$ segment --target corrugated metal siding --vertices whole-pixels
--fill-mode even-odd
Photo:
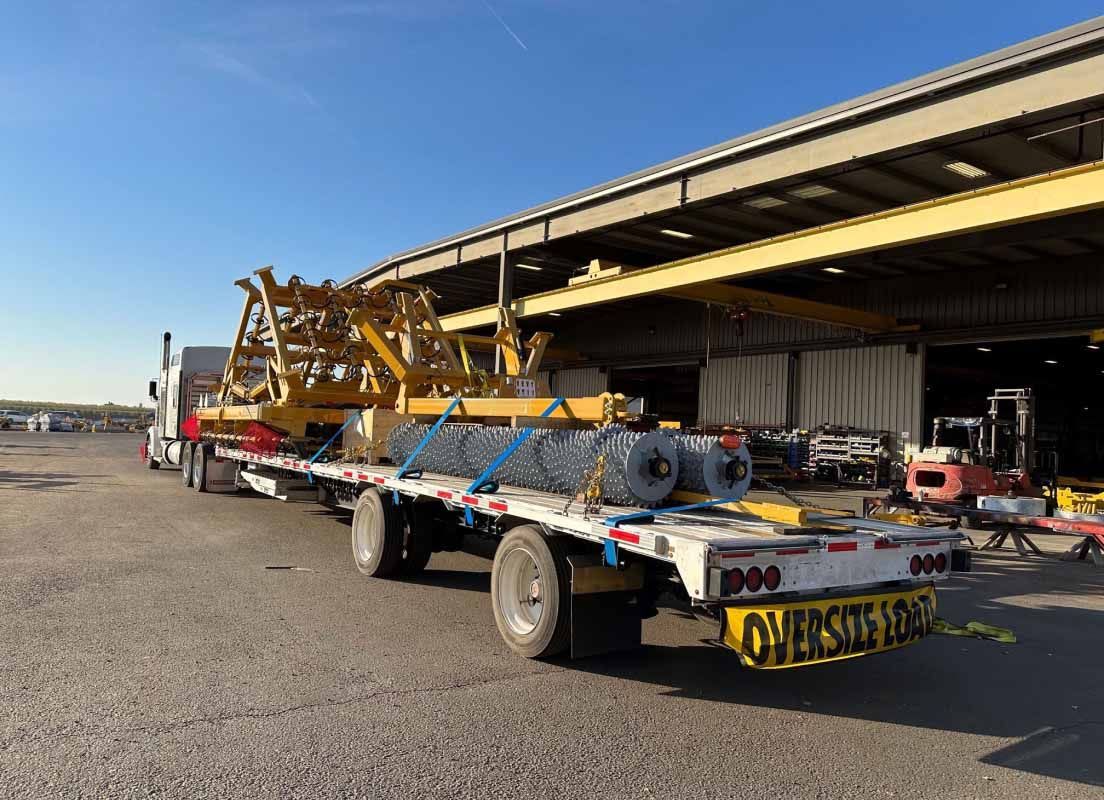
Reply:
[[[815,292],[811,298],[922,323],[922,334],[941,330],[964,331],[980,326],[1057,321],[1081,317],[1104,316],[1104,258],[1080,257],[1029,264],[1013,263],[993,268],[966,268],[950,273],[878,280],[847,280]],[[595,319],[589,318],[576,329],[569,328],[558,334],[554,344],[579,350],[594,359],[643,358],[668,355],[697,356],[705,352],[707,327],[711,351],[791,345],[798,350],[805,344],[858,337],[855,330],[755,313],[742,329],[716,307],[707,326],[704,306],[672,300],[625,311],[613,307],[601,319],[601,337],[594,336]]]
[[[597,367],[587,367],[557,370],[551,371],[551,390],[555,396],[566,397],[585,397],[598,395],[608,390],[609,372],[603,372]]]
[[[898,448],[903,447],[902,434],[907,432],[912,442],[921,438],[924,388],[924,347],[920,346],[916,354],[908,354],[905,345],[805,352],[798,361],[795,401],[795,422],[799,427],[814,428],[823,424],[854,426],[889,431],[898,439]]]
[[[785,423],[788,387],[787,382],[788,354],[767,354],[734,358],[711,359],[707,367],[700,369],[699,384],[699,423],[706,425],[735,423],[781,425]]]

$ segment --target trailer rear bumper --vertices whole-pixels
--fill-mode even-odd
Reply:
[[[728,606],[721,609],[721,638],[724,644],[736,652],[742,665],[758,669],[779,669],[840,660],[896,649],[913,643],[931,632],[935,620],[936,602],[935,586],[931,583],[904,589],[868,594],[824,597],[762,604]]]

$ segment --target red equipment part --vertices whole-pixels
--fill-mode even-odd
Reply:
[[[277,454],[278,447],[283,440],[287,438],[285,434],[258,422],[250,422],[243,433],[241,446],[242,450],[259,455],[272,456]]]
[[[725,434],[720,437],[721,446],[725,449],[732,450],[736,450],[740,448],[742,444],[742,438],[736,434]]]
[[[191,441],[199,441],[200,435],[200,425],[198,420],[194,414],[183,422],[180,427],[181,432]]]
[[[990,468],[984,465],[964,464],[947,464],[920,462],[909,463],[906,480],[906,490],[915,497],[944,502],[958,500],[963,498],[994,494],[998,492],[998,485]]]

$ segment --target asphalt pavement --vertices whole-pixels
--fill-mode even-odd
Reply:
[[[583,660],[527,661],[509,653],[494,627],[489,596],[490,561],[465,553],[437,554],[417,581],[366,579],[352,565],[348,517],[311,504],[284,504],[256,495],[201,495],[181,487],[179,471],[147,471],[138,459],[139,436],[124,434],[38,434],[0,431],[0,797],[221,797],[720,798],[728,797],[1095,798],[1104,797],[1104,568],[1006,552],[978,555],[973,573],[953,578],[940,589],[940,616],[958,623],[976,620],[1014,629],[1017,645],[935,635],[903,650],[822,666],[767,672],[741,670],[732,654],[711,644],[715,629],[675,607],[644,623],[644,650]],[[1071,542],[1040,536],[1043,546],[1055,554]]]

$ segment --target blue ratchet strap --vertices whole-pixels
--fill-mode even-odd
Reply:
[[[617,528],[621,523],[641,519],[650,519],[660,515],[710,507],[726,503],[735,502],[730,498],[721,498],[698,503],[657,509],[648,509],[621,515],[612,516],[605,519],[603,524],[610,527]]]
[[[344,431],[349,425],[360,417],[360,413],[358,412],[349,417],[333,436],[308,460],[307,464],[313,464]],[[308,471],[308,481],[313,485],[313,474]]]
[[[501,466],[534,431],[534,428],[526,428],[487,468],[484,472],[471,483],[467,489],[467,493],[476,493],[483,492],[492,493],[498,490],[498,483],[488,478]],[[549,416],[566,401],[564,397],[557,397],[539,416],[543,418]],[[474,523],[471,507],[465,506],[465,522],[470,526]]]
[[[396,475],[397,479],[403,479],[416,473],[420,476],[421,470],[410,470],[409,468],[420,453],[437,432],[462,399],[460,396],[455,396],[447,408],[426,434],[399,469]]]

